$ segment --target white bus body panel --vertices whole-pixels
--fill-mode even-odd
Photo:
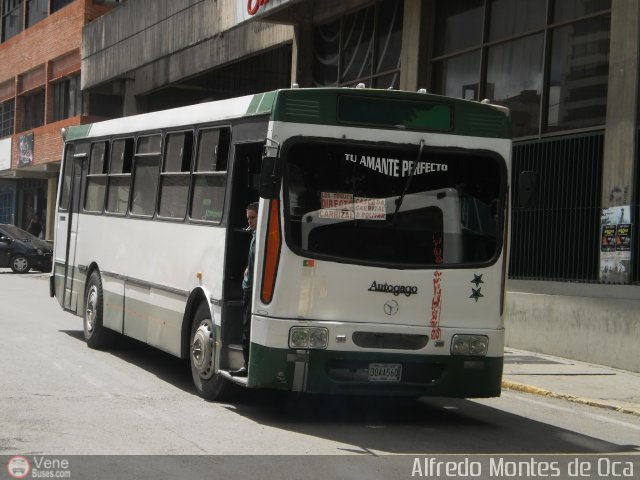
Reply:
[[[179,356],[182,324],[188,296],[192,290],[203,285],[213,298],[220,299],[222,295],[223,255],[225,244],[225,229],[204,225],[181,225],[177,229],[175,223],[130,218],[125,220],[115,217],[84,214],[80,218],[80,232],[75,264],[88,266],[95,262],[101,272],[104,295],[104,323],[107,327]],[[97,245],[86,241],[92,237],[89,231],[101,231]],[[124,221],[127,227],[125,235],[119,234],[116,226],[122,226]]]

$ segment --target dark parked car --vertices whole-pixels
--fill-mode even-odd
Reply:
[[[26,273],[32,268],[42,271],[51,271],[52,265],[52,255],[53,251],[52,246],[48,243],[15,226],[6,224],[0,224],[0,267],[10,267],[14,273]]]

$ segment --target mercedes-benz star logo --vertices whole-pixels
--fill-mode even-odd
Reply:
[[[384,310],[385,314],[390,315],[394,315],[398,312],[399,308],[399,304],[394,300],[388,300],[384,305]]]

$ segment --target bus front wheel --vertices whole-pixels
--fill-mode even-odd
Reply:
[[[85,296],[85,305],[83,318],[84,330],[84,337],[88,346],[94,349],[102,349],[112,346],[115,340],[116,332],[108,329],[103,326],[103,293],[101,279],[98,271],[93,271],[89,278]]]
[[[221,400],[229,396],[231,384],[215,372],[214,360],[216,343],[214,326],[209,309],[206,303],[202,302],[197,309],[192,321],[190,340],[190,362],[192,377],[197,391],[200,396],[208,400]]]

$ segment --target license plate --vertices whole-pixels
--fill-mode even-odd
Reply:
[[[368,381],[375,382],[399,382],[401,378],[402,365],[400,364],[373,363],[369,364],[368,377]]]

